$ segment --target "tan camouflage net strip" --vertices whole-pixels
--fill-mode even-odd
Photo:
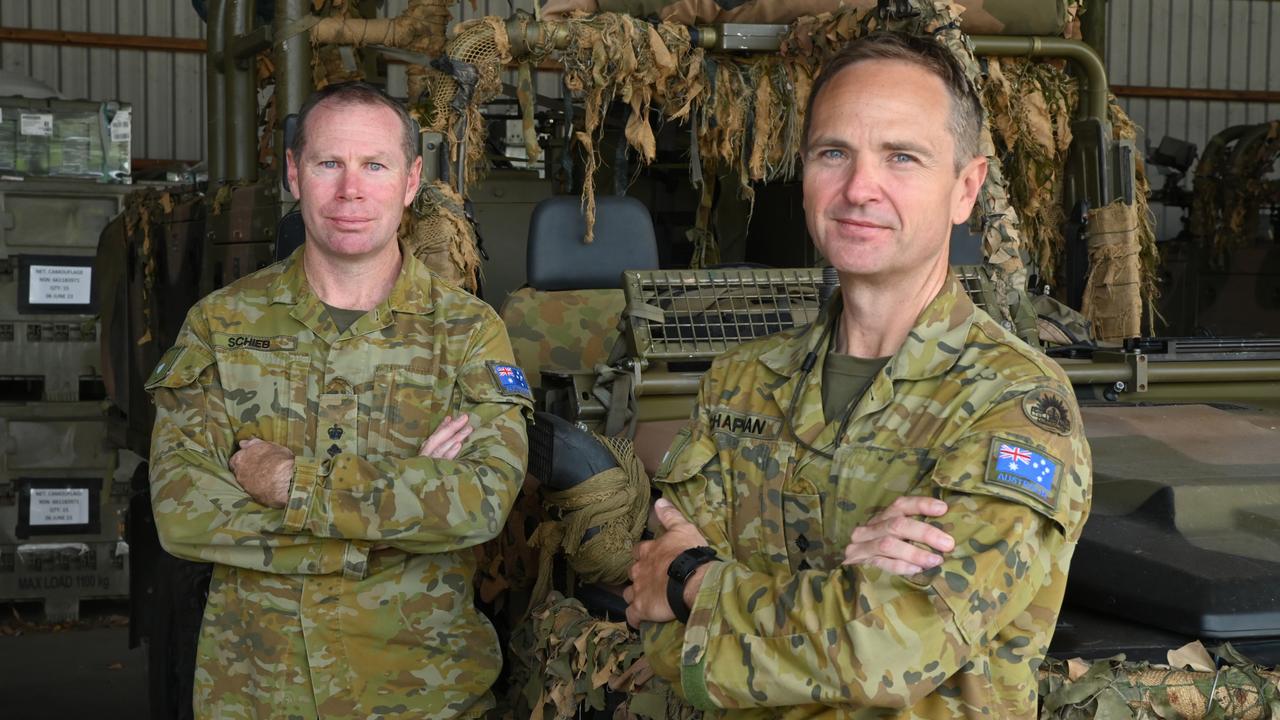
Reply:
[[[136,340],[136,344],[141,346],[153,341],[151,330],[154,325],[152,316],[154,303],[152,299],[156,284],[158,270],[157,261],[161,248],[157,246],[164,234],[159,224],[171,215],[176,204],[186,199],[181,195],[176,196],[167,190],[146,189],[129,193],[123,200],[124,233],[126,242],[134,246],[131,251],[142,263],[141,305],[143,334]],[[133,244],[140,234],[141,244]]]
[[[568,559],[569,566],[581,583],[618,585],[627,582],[633,544],[639,539],[647,521],[650,500],[649,479],[629,440],[617,437],[595,436],[616,459],[618,466],[592,476],[573,488],[561,491],[542,488],[547,518],[538,527],[529,540],[530,546],[541,549],[538,576],[531,598],[531,605],[541,604],[550,590],[553,559],[562,552]],[[590,540],[584,540],[586,531],[598,527],[598,531]]]
[[[1134,213],[1137,219],[1137,233],[1136,244],[1139,249],[1137,259],[1139,266],[1140,286],[1139,293],[1146,310],[1146,335],[1155,335],[1155,322],[1160,318],[1155,302],[1159,295],[1158,277],[1159,253],[1156,241],[1155,218],[1149,206],[1150,186],[1145,167],[1145,161],[1141,153],[1137,153],[1135,158]],[[1108,110],[1112,125],[1113,140],[1137,141],[1138,127],[1120,107],[1113,94],[1108,100]]]
[[[990,116],[992,136],[1009,182],[1009,201],[1020,219],[1029,254],[1043,283],[1057,289],[1065,287],[1063,264],[1067,243],[1062,233],[1064,218],[1063,201],[1068,149],[1072,139],[1071,124],[1079,99],[1078,82],[1055,63],[993,57],[987,59],[987,82],[983,89],[983,102]],[[1092,210],[1090,230],[1090,285],[1107,289],[1086,300],[1085,315],[1099,330],[1098,339],[1117,339],[1139,335],[1142,316],[1148,318],[1147,334],[1154,333],[1158,256],[1154,225],[1147,198],[1149,186],[1142,160],[1137,161],[1134,206]],[[1137,127],[1112,97],[1108,109],[1115,140],[1135,140]],[[1105,220],[1107,239],[1095,237],[1099,231],[1094,218],[1114,218],[1118,213],[1133,219],[1121,222],[1130,236],[1116,237],[1116,220]],[[1121,254],[1115,249],[1119,243],[1128,249]],[[1111,290],[1121,284],[1125,290]]]
[[[410,206],[406,208],[399,227],[399,239],[406,248],[440,277],[452,284],[474,292],[478,287],[481,260],[472,223],[467,219],[463,198],[447,183],[424,181]]]
[[[1260,668],[1228,646],[1216,650],[1226,664],[1212,671],[1212,661],[1191,664],[1196,670],[1124,661],[1123,656],[1091,662],[1075,659],[1069,661],[1047,660],[1040,671],[1041,720],[1206,720],[1213,718],[1237,720],[1268,720],[1280,718],[1280,672]],[[631,693],[624,717],[661,720],[699,716],[677,697],[668,683],[654,675],[644,660],[639,635],[624,624],[591,617],[579,601],[552,594],[547,602],[533,610],[531,628],[512,648],[515,658],[527,658],[528,666],[518,687],[525,704],[512,705],[539,720],[571,720],[587,708],[603,708],[605,687]],[[546,668],[544,677],[528,670]]]
[[[1194,235],[1207,243],[1219,254],[1241,244],[1254,240],[1263,234],[1260,211],[1266,205],[1280,204],[1280,180],[1264,178],[1271,175],[1280,156],[1280,119],[1254,126],[1235,128],[1211,140],[1195,170],[1190,225]],[[1232,136],[1235,141],[1231,146],[1225,138]]]

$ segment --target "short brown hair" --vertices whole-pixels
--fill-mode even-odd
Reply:
[[[810,122],[817,97],[827,82],[843,70],[860,62],[870,60],[896,60],[911,63],[928,71],[940,79],[947,89],[951,102],[949,124],[955,147],[955,168],[957,173],[979,153],[983,111],[981,103],[963,68],[951,52],[932,38],[891,31],[876,31],[850,42],[831,58],[816,78],[809,96],[804,122],[804,142],[807,147],[809,140]]]
[[[296,128],[290,147],[296,163],[302,155],[306,141],[306,122],[310,114],[323,103],[338,107],[362,106],[384,106],[395,112],[403,128],[402,145],[407,163],[411,164],[419,153],[419,132],[417,124],[402,105],[377,87],[362,81],[352,81],[329,85],[311,94],[299,110]]]

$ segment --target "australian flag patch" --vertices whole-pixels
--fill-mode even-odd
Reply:
[[[522,370],[516,366],[490,361],[488,366],[499,389],[503,393],[509,395],[518,395],[526,397],[532,397],[532,393]]]
[[[1008,487],[1034,498],[1051,507],[1056,505],[1059,486],[1061,462],[1044,453],[1003,438],[994,438],[986,478],[987,483]]]

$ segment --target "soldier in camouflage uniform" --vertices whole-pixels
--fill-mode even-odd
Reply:
[[[418,186],[417,132],[404,110],[369,85],[328,87],[305,104],[289,163],[289,181],[300,197],[307,234],[305,246],[288,258],[208,296],[191,310],[175,347],[165,354],[147,385],[157,404],[151,463],[152,502],[162,545],[178,557],[215,563],[199,644],[194,702],[197,718],[476,718],[492,705],[489,691],[502,663],[495,632],[473,606],[474,547],[499,533],[522,480],[527,449],[524,413],[532,406],[527,385],[513,363],[505,328],[487,305],[439,279],[394,240],[399,218]]]
[[[947,269],[949,227],[966,219],[985,175],[985,160],[976,154],[980,106],[950,54],[928,39],[875,35],[852,44],[832,61],[815,87],[806,134],[804,190],[807,223],[818,247],[840,272],[841,290],[814,325],[743,345],[718,359],[703,380],[691,426],[679,435],[656,478],[664,496],[655,509],[666,531],[659,539],[637,545],[627,594],[629,622],[641,627],[647,659],[689,702],[717,718],[1035,717],[1037,673],[1056,623],[1070,559],[1091,502],[1090,458],[1071,387],[1061,369],[977,309]],[[718,556],[690,570],[700,553],[695,546],[710,546]]]

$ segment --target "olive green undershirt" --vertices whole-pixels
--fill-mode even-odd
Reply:
[[[340,334],[345,333],[348,328],[367,313],[367,310],[338,308],[324,303],[332,320],[337,327]]]
[[[843,416],[845,412],[858,402],[869,387],[877,373],[882,369],[890,358],[861,358],[832,352],[828,352],[825,358],[821,382],[821,388],[824,417],[828,424]]]

